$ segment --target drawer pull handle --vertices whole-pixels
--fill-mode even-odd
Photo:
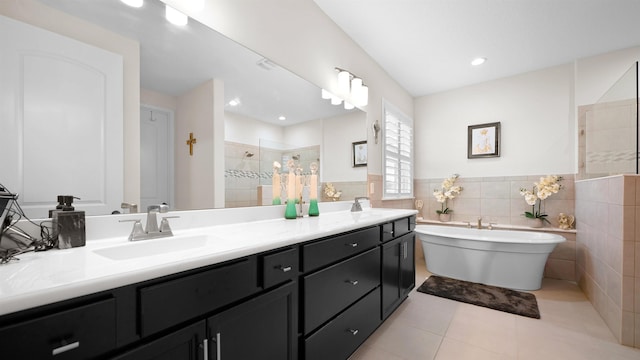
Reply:
[[[221,357],[221,333],[217,332],[219,333],[216,333],[216,339],[214,340],[216,343],[216,359],[218,360],[222,360]]]
[[[384,233],[392,235],[394,234],[394,231],[385,231]]]
[[[203,358],[204,360],[208,360],[209,359],[208,350],[208,340],[209,339],[205,338],[201,346],[203,349]]]
[[[292,270],[292,267],[290,266],[279,266],[278,268],[283,272],[288,272]]]
[[[72,350],[78,348],[80,345],[79,341],[78,341],[58,347],[52,350],[52,354],[53,356]]]
[[[354,248],[358,246],[358,243],[349,243],[344,245],[349,246],[353,248]]]
[[[352,284],[350,285],[354,285],[354,286],[358,284],[358,280],[348,280],[345,282]]]
[[[349,331],[353,336],[354,334],[354,336],[358,334],[359,330],[357,329],[348,329],[348,333]]]

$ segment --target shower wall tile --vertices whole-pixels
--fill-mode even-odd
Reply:
[[[640,311],[640,238],[635,224],[640,220],[638,190],[640,186],[640,177],[636,175],[620,175],[576,182],[576,207],[579,218],[576,242],[576,278],[580,286],[620,343],[640,348],[638,322]]]

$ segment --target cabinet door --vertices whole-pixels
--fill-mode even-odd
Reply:
[[[209,351],[210,359],[238,360],[255,359],[265,359],[292,360],[297,359],[297,283],[293,282],[234,307],[224,312],[209,318],[207,326],[210,347]]]
[[[400,254],[400,293],[401,297],[406,297],[415,286],[415,233],[411,233],[401,237]]]
[[[203,320],[199,322],[151,342],[119,356],[114,358],[114,360],[192,360],[205,359],[205,336],[206,332],[205,321]]]
[[[410,233],[384,244],[382,247],[382,318],[386,319],[404,299],[415,285],[414,233]]]

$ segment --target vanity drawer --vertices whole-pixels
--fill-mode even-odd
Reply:
[[[401,236],[406,234],[414,230],[416,225],[416,220],[415,216],[399,219],[392,222],[386,223],[381,225],[382,237],[382,241],[385,242]]]
[[[376,287],[380,285],[380,248],[376,247],[364,253],[307,276],[303,277],[304,307],[304,334],[308,333],[340,312],[361,297]]]
[[[5,359],[81,359],[94,358],[111,350],[116,347],[116,300],[111,298],[75,308],[36,318],[0,329],[0,343],[3,344],[0,355]]]
[[[406,234],[412,231],[415,227],[415,218],[413,217],[409,217],[405,218],[396,220],[393,222],[394,226],[394,238],[396,238]]]
[[[381,321],[378,315],[380,307],[380,291],[379,288],[370,293],[312,335],[307,338],[305,342],[305,360],[347,359],[367,338],[377,327]]]
[[[377,226],[350,233],[337,236],[309,244],[303,246],[303,266],[305,272],[327,265],[331,263],[363,251],[380,243],[380,230]]]
[[[257,285],[257,263],[255,255],[232,263],[213,268],[202,272],[167,281],[154,285],[144,287],[139,289],[140,316],[140,329],[143,337],[158,331],[207,313],[257,292],[259,289]]]
[[[291,248],[293,249],[284,250],[262,256],[262,278],[264,289],[283,282],[294,279],[297,277],[299,269],[299,254],[297,248]]]
[[[382,242],[385,242],[393,239],[394,237],[394,223],[392,222],[388,222],[390,223],[385,223],[381,225],[381,232]]]

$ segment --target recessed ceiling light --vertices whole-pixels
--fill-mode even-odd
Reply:
[[[286,117],[284,116],[279,116],[278,120],[279,119],[281,121],[287,120],[286,119]]]
[[[478,66],[484,63],[487,59],[484,57],[479,57],[472,60],[471,65],[476,66]]]
[[[237,99],[233,99],[228,102],[229,105],[234,107],[239,105],[240,104],[240,100],[236,98]]]

